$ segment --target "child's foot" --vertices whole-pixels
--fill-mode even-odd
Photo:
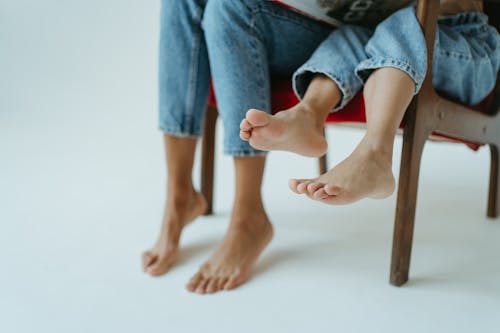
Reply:
[[[312,199],[328,204],[335,205],[349,204],[364,198],[385,198],[389,196],[394,192],[395,186],[395,181],[392,172],[392,154],[385,153],[383,150],[373,149],[362,143],[356,149],[351,155],[332,169],[315,179],[293,179],[288,183],[291,190],[299,194],[305,194]]]
[[[293,152],[304,156],[317,157],[324,155],[327,149],[327,143],[324,137],[324,117],[320,116],[316,111],[309,108],[304,103],[300,103],[295,106],[287,110],[278,113],[273,116],[258,110],[252,109],[247,112],[246,117],[240,124],[240,137],[244,140],[249,142],[252,147],[262,150],[281,150]]]
[[[144,271],[153,276],[158,276],[166,273],[176,260],[178,255],[178,249],[180,236],[183,228],[189,223],[205,212],[207,208],[207,204],[205,199],[201,193],[191,190],[176,196],[172,194],[172,199],[168,199],[165,209],[162,228],[158,240],[153,248],[143,253],[142,258],[142,266]]]
[[[244,282],[249,278],[252,268],[258,257],[271,240],[273,235],[273,229],[264,211],[256,212],[241,213],[245,210],[234,209],[234,211],[230,227],[222,242],[211,258],[202,265],[199,270],[191,279],[186,287],[189,291],[201,294],[212,293],[222,290],[229,290],[235,288]]]

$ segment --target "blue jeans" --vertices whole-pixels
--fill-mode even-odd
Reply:
[[[265,0],[162,0],[159,72],[159,127],[166,134],[178,136],[200,136],[205,113],[209,86],[211,76],[216,93],[219,111],[225,128],[224,150],[228,155],[241,156],[264,154],[239,138],[239,124],[249,107],[270,111],[269,76],[291,76],[294,70],[303,64],[293,75],[294,88],[298,96],[302,97],[315,72],[326,75],[336,82],[343,93],[343,98],[338,107],[344,106],[362,87],[370,72],[379,67],[394,67],[405,71],[415,81],[417,93],[427,70],[425,42],[413,8],[406,8],[396,12],[372,30],[363,27],[346,25],[336,30]],[[487,17],[479,13],[465,13],[440,19],[433,62],[433,83],[438,91],[467,104],[477,104],[493,89],[500,60],[499,36],[495,29],[487,25]]]
[[[407,73],[415,83],[416,89],[415,94],[419,91],[427,70],[427,51],[423,34],[413,7],[407,7],[396,12],[378,25],[375,30],[357,26],[345,25],[332,32],[318,48],[309,60],[296,71],[293,78],[295,94],[302,97],[315,74],[319,73],[327,76],[336,82],[344,97],[334,110],[344,107],[360,90],[372,71],[378,68],[391,67],[399,69]],[[470,12],[439,18],[433,57],[432,79],[435,89],[443,95],[469,105],[477,104],[485,98],[494,87],[500,63],[500,36],[495,29],[487,24],[488,20],[487,16],[481,13]]]
[[[164,133],[176,136],[200,136],[205,113],[210,81],[211,77],[217,98],[218,108],[224,127],[224,153],[235,156],[244,156],[264,154],[239,138],[239,125],[249,108],[256,108],[270,112],[270,76],[291,77],[294,71],[310,57],[314,51],[329,34],[332,28],[265,0],[162,0],[159,66],[159,127]]]

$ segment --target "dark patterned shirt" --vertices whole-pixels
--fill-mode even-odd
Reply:
[[[415,0],[316,0],[318,6],[325,10],[326,15],[344,24],[353,24],[371,27],[375,26],[396,11],[412,4]]]

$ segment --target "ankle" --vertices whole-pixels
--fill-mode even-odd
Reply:
[[[243,223],[258,224],[261,222],[267,222],[268,220],[267,215],[263,206],[262,202],[241,202],[235,201],[232,211],[232,221],[238,223]]]
[[[259,198],[250,198],[252,199],[244,198],[239,198],[237,195],[234,201],[232,208],[233,212],[238,212],[243,215],[249,215],[262,213],[265,214],[265,212],[262,200]]]
[[[369,161],[376,164],[380,169],[389,170],[393,169],[392,168],[392,156],[385,152],[385,151],[373,149],[371,150],[366,150],[360,154],[364,157],[364,161]]]
[[[332,108],[339,104],[342,98],[342,93],[339,88],[336,82],[330,78],[325,75],[321,74],[316,74],[310,83],[303,99],[305,101],[312,104],[315,108],[328,111],[329,112]]]
[[[364,147],[368,150],[372,151],[379,154],[392,156],[394,143],[395,135],[391,135],[390,133],[385,133],[381,135],[367,132],[361,141],[359,145]]]
[[[272,226],[265,212],[264,211],[258,212],[254,212],[247,214],[237,211],[233,211],[230,226],[230,230],[235,231],[242,231],[249,234],[262,235],[262,233],[266,233],[270,230],[272,230]]]
[[[167,190],[167,205],[176,209],[174,210],[184,210],[188,208],[193,201],[197,193],[193,187],[187,189],[185,188],[180,188],[176,186],[169,186]]]
[[[330,108],[324,106],[317,103],[313,100],[304,100],[300,102],[297,109],[301,114],[305,116],[306,120],[313,124],[317,129],[323,131],[325,122],[328,115],[331,110]]]

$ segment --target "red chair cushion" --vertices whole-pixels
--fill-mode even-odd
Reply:
[[[290,79],[277,78],[272,81],[271,88],[272,92],[271,101],[271,111],[273,114],[279,111],[288,109],[299,102],[293,91]],[[329,114],[326,121],[328,123],[366,123],[365,106],[362,92],[360,92],[342,109],[336,112]],[[478,150],[482,144],[466,141],[437,133],[432,134],[447,141],[463,143],[473,150]],[[473,110],[485,113],[493,101],[493,94],[490,94],[485,100],[478,105],[470,108]],[[208,105],[216,107],[216,102],[215,95],[211,87],[208,103]],[[403,124],[399,127],[402,128]]]

